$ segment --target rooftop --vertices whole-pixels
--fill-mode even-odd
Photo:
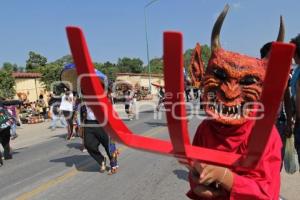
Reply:
[[[116,73],[117,76],[140,76],[147,77],[150,75],[147,73]],[[163,76],[163,74],[151,74],[151,77],[158,77],[162,78]]]
[[[39,73],[23,72],[13,72],[12,75],[14,78],[39,78],[43,75]]]

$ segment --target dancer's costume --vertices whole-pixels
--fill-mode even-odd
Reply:
[[[196,86],[202,87],[204,92],[204,101],[208,103],[204,108],[208,116],[213,118],[213,120],[204,120],[199,126],[193,141],[193,145],[234,153],[244,154],[248,151],[247,147],[251,131],[255,121],[248,118],[256,116],[252,110],[256,106],[246,103],[253,102],[258,102],[260,98],[268,60],[261,60],[222,49],[219,39],[221,27],[229,7],[227,5],[217,20],[213,29],[211,45],[212,53],[206,70],[204,73],[204,65],[201,56],[201,49],[199,44],[196,45],[191,63],[191,68],[192,79]],[[255,169],[247,169],[240,167],[234,167],[231,169],[233,173],[233,183],[232,190],[226,193],[226,195],[216,199],[224,200],[228,199],[233,200],[275,200],[279,199],[280,183],[281,150],[282,144],[277,130],[274,125],[271,136],[265,148],[265,152]],[[278,41],[283,40],[284,30],[283,24],[281,19],[281,26]],[[206,199],[198,197],[191,189],[188,195],[191,199]],[[190,181],[192,189],[196,186]]]
[[[84,144],[86,148],[92,157],[101,165],[105,164],[106,159],[103,156],[97,147],[101,144],[103,145],[110,160],[110,165],[111,167],[110,174],[116,173],[118,166],[117,157],[118,159],[119,152],[114,141],[111,140],[109,136],[103,129],[95,118],[93,112],[89,108],[89,104],[81,104],[77,105],[81,119],[90,114],[92,116],[93,120],[88,119],[88,118],[83,121],[81,125],[83,126],[84,130],[83,129],[84,135],[83,133]],[[71,64],[66,65],[61,74],[61,79],[65,84],[69,86],[72,91],[80,93],[81,89],[78,83],[80,80],[77,75],[75,66],[72,62]],[[107,85],[108,79],[107,81],[107,76],[98,70],[95,70],[96,76],[103,85],[103,86]],[[89,127],[90,124],[98,126],[93,126]],[[85,97],[83,94],[83,102]]]
[[[276,129],[272,128],[286,83],[295,47],[288,44],[276,43],[272,45],[270,60],[261,60],[222,49],[219,40],[220,29],[228,9],[226,6],[214,26],[212,37],[212,54],[204,77],[204,66],[201,57],[201,48],[198,44],[193,55],[192,67],[195,72],[193,77],[204,90],[204,100],[210,103],[204,106],[207,114],[215,119],[210,121],[204,121],[199,128],[194,141],[194,145],[203,145],[199,147],[190,145],[186,115],[186,108],[184,103],[183,56],[182,33],[168,31],[164,33],[164,67],[165,89],[167,95],[165,104],[170,141],[147,137],[133,133],[118,116],[110,102],[104,94],[105,92],[99,81],[91,77],[81,81],[85,94],[92,95],[93,99],[86,99],[91,103],[100,103],[91,107],[98,121],[108,120],[103,127],[113,138],[129,147],[176,157],[180,163],[192,165],[192,161],[197,161],[229,167],[234,173],[234,184],[231,192],[221,199],[245,200],[250,199],[278,199],[279,187],[280,150],[281,142]],[[95,75],[95,71],[88,50],[84,35],[80,28],[69,26],[67,30],[68,39],[78,75],[90,74]],[[258,116],[250,109],[257,106],[248,102],[261,102],[265,109],[266,116],[261,120],[251,121],[246,118]],[[281,30],[278,38],[282,40],[283,32],[283,26],[281,22]],[[190,191],[190,198],[200,199]],[[271,70],[278,66],[278,71]],[[272,98],[266,97],[272,94]]]

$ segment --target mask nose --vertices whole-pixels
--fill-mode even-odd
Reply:
[[[237,82],[237,80],[229,80],[231,81],[224,82],[221,86],[220,88],[222,92],[224,97],[226,98],[224,99],[231,101],[236,99],[236,98],[240,97],[241,91],[239,86]]]

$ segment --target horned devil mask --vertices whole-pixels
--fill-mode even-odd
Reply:
[[[257,120],[251,133],[249,147],[249,153],[245,155],[235,154],[199,147],[191,146],[189,137],[184,100],[183,59],[183,53],[182,34],[178,32],[164,32],[164,73],[166,94],[173,94],[166,97],[165,103],[169,134],[171,141],[150,138],[132,133],[115,112],[96,76],[83,33],[79,27],[67,27],[67,34],[70,46],[82,89],[85,95],[85,100],[90,106],[98,120],[103,126],[106,132],[116,140],[130,147],[152,152],[174,156],[182,163],[189,164],[191,160],[198,160],[209,163],[227,166],[240,165],[251,167],[257,164],[268,140],[269,134],[275,119],[278,107],[285,87],[294,50],[294,45],[279,43],[273,44],[268,66],[266,61],[260,60],[224,50],[220,47],[219,36],[222,23],[228,10],[227,5],[215,24],[212,34],[212,55],[204,77],[202,72],[198,74],[203,81],[204,91],[207,101],[211,103],[206,106],[206,110],[209,115],[215,116],[218,121],[229,124],[239,124],[243,122],[249,108],[245,108],[245,114],[240,114],[236,112],[251,101],[260,101],[264,106],[264,113],[266,117],[261,120]],[[200,48],[197,54],[193,54],[200,59],[194,59],[193,65],[200,71],[204,69],[200,57]],[[208,94],[212,94],[210,99]]]
[[[264,109],[260,104],[254,103],[259,101],[261,95],[263,83],[267,66],[267,59],[261,60],[237,53],[224,50],[221,46],[220,41],[220,33],[222,25],[228,11],[229,7],[227,4],[218,18],[213,28],[211,39],[211,56],[206,70],[204,74],[204,65],[201,56],[201,48],[199,44],[196,45],[191,62],[190,70],[193,82],[196,87],[202,87],[204,92],[203,100],[206,104],[204,109],[209,116],[214,118],[215,120],[224,124],[235,125],[244,123],[247,119],[255,117],[254,109]],[[280,21],[280,28],[277,40],[279,42],[283,42],[285,33],[283,21],[281,16]]]

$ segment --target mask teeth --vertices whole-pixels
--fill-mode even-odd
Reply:
[[[242,104],[238,104],[234,106],[226,106],[222,104],[218,104],[217,101],[216,94],[214,93],[210,93],[209,98],[210,102],[212,102],[212,103],[208,105],[209,110],[210,110],[215,113],[219,115],[224,116],[230,118],[236,119],[240,119],[242,115],[241,110],[242,112]]]
[[[219,113],[217,108],[218,106],[217,105],[215,106],[214,107],[215,110],[214,111],[215,113]]]
[[[241,104],[240,104],[233,106],[228,106],[217,104],[215,101],[212,106],[211,104],[209,107],[210,109],[211,110],[220,115],[227,117],[236,119],[240,119],[241,117],[241,112],[240,114],[241,108]]]

